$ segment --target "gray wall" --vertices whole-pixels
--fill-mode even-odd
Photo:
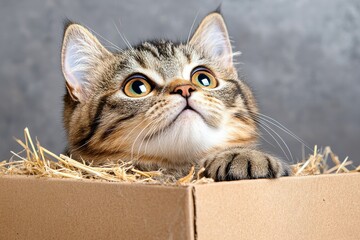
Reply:
[[[343,158],[348,155],[359,164],[360,150],[359,139],[360,133],[360,4],[357,0],[282,1],[224,0],[223,11],[236,50],[242,51],[239,68],[242,74],[254,89],[258,97],[263,113],[274,117],[307,142],[311,149],[315,143],[321,146],[329,145]],[[199,12],[198,22],[206,13],[218,7],[219,1],[175,1],[144,0],[128,1],[113,0],[103,1],[74,1],[28,0],[8,1],[1,0],[0,5],[0,132],[1,136],[0,159],[7,159],[10,155],[9,151],[20,149],[12,139],[12,135],[21,137],[23,128],[28,126],[34,136],[38,137],[44,146],[59,154],[64,147],[65,141],[61,118],[62,105],[61,98],[64,91],[64,84],[60,69],[59,56],[63,21],[66,17],[85,24],[106,38],[120,46],[125,46],[114,27],[114,22],[131,42],[158,37],[168,37],[172,39],[186,39],[195,16]],[[301,144],[290,136],[282,134],[290,148],[295,160],[301,158]],[[284,157],[279,147],[265,146]]]

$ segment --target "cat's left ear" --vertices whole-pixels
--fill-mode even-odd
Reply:
[[[223,18],[221,14],[217,12],[213,12],[208,15],[204,18],[195,32],[192,37],[189,43],[195,47],[202,49],[214,59],[220,60],[224,63],[229,67],[233,67],[233,58],[232,49],[229,38],[227,29]]]

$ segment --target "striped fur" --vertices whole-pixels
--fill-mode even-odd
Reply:
[[[189,43],[176,43],[164,40],[144,42],[136,46],[113,53],[108,52],[88,30],[78,24],[70,24],[65,31],[62,54],[63,69],[66,81],[67,91],[64,97],[64,123],[68,138],[68,154],[74,158],[98,163],[106,161],[131,160],[141,168],[151,169],[162,168],[177,172],[179,176],[187,172],[191,165],[202,166],[204,163],[207,169],[206,175],[217,180],[232,180],[245,178],[274,177],[287,174],[286,166],[278,159],[255,149],[258,137],[257,125],[255,120],[258,110],[254,97],[249,87],[240,79],[232,62],[232,52],[225,25],[219,13],[211,13],[202,22]],[[213,72],[219,84],[215,89],[207,89],[194,86],[195,90],[188,99],[195,111],[181,113],[185,99],[178,94],[172,94],[175,88],[182,84],[190,84],[190,72],[197,66],[204,66]],[[125,95],[123,91],[125,79],[136,73],[141,73],[149,79],[154,90],[148,95],[140,98],[132,98]],[[217,49],[216,53],[205,46],[216,40],[214,47],[220,47],[224,41],[224,49]],[[207,29],[214,24],[218,24],[212,30]],[[211,35],[208,31],[222,31]],[[206,39],[201,38],[206,31]],[[69,60],[67,54],[73,54]],[[217,39],[211,40],[211,36]]]

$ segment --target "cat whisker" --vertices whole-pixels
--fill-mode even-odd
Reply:
[[[161,153],[164,153],[164,151],[162,147],[162,145],[160,141],[160,135],[164,135],[163,134],[165,130],[164,129],[166,128],[162,128],[159,135],[158,133],[157,136],[158,143]]]
[[[95,140],[94,139],[93,137],[91,138],[83,144],[79,146],[76,148],[72,149],[72,151],[75,151],[80,149],[91,143],[91,142]],[[100,117],[96,118],[95,117],[94,122],[101,120],[100,119],[102,118]]]
[[[138,156],[139,158],[141,148],[146,138],[146,143],[144,153],[145,155],[147,151],[147,146],[150,141],[151,140],[153,135],[155,134],[158,127],[158,123],[162,122],[161,121],[159,118],[158,121],[154,121],[150,124],[153,124],[144,136],[142,141],[138,149]],[[155,155],[157,155],[158,149],[157,147],[157,151]],[[146,128],[149,126],[144,127]],[[159,146],[161,146],[160,143]]]
[[[261,138],[263,140],[270,145],[275,148],[275,146],[269,141],[264,137],[262,136],[261,132],[254,130],[250,128],[245,129],[248,131],[249,131],[254,134]],[[249,120],[253,120],[252,118],[248,116],[243,116]],[[240,127],[244,129],[245,128],[242,124]],[[255,122],[257,122],[256,119]]]
[[[148,143],[149,143],[153,136],[157,133],[158,135],[157,134],[158,148],[156,150],[156,154],[155,154],[156,156],[159,150],[160,149],[162,153],[164,153],[162,148],[162,144],[160,143],[159,136],[163,131],[163,127],[160,132],[160,133],[157,131],[159,127],[159,125],[154,125],[154,127],[151,133],[147,138],[147,142],[145,148],[145,152],[147,152]],[[163,119],[159,119],[158,123],[160,123],[162,120]]]
[[[154,125],[149,136],[148,135],[147,140],[145,146],[144,152],[146,155],[147,151],[148,145],[152,137],[156,131],[156,130],[158,126],[156,125]]]
[[[113,24],[115,27],[119,35],[127,47],[134,52],[134,50],[130,43],[129,42],[126,38],[120,31],[114,21]],[[119,19],[119,23],[120,25],[120,21]]]
[[[289,132],[288,132],[280,126],[279,126],[272,122],[266,119],[260,119],[262,125],[263,123],[264,125],[264,121],[271,124],[276,127],[283,131],[284,132],[288,134],[292,137],[299,142],[309,150],[311,150],[311,148],[303,141],[299,139],[295,136],[293,135]]]
[[[93,139],[91,139],[87,141],[83,144],[76,148],[75,148],[71,150],[73,151],[79,150],[89,144]]]
[[[117,149],[118,152],[120,148],[121,147],[125,140],[127,140],[133,131],[138,127],[145,121],[148,119],[144,118],[143,120],[134,127],[132,129],[125,137],[126,138],[122,138],[122,140]]]
[[[198,10],[193,21],[190,29],[188,35],[186,43],[186,47],[188,48],[189,44],[189,43],[193,29],[196,21],[198,17],[200,11]],[[190,49],[186,49],[188,50]]]
[[[103,40],[107,42],[113,46],[113,48],[114,48],[119,51],[122,51],[122,49],[118,46],[112,42],[101,35],[88,26],[86,24],[85,26],[89,29],[99,37]]]
[[[136,159],[140,159],[142,155],[146,155],[146,154],[145,150],[141,156],[140,154],[141,148],[146,138],[147,134],[149,134],[149,133],[151,130],[153,126],[150,126],[150,127],[147,132],[146,132],[142,138],[139,146],[138,147],[136,158]]]
[[[266,121],[267,122],[275,126],[280,129],[284,132],[288,134],[298,141],[304,145],[307,149],[312,151],[314,149],[312,149],[306,144],[304,140],[303,140],[287,128],[279,122],[273,118],[270,117],[266,115],[259,113],[257,113],[260,120]]]
[[[154,122],[150,123],[154,125],[150,126],[150,128],[146,133],[142,139],[141,143],[138,148],[137,157],[137,159],[139,159],[139,155],[140,155],[141,148],[145,140],[149,135],[148,134],[155,128],[156,130],[156,125],[159,121],[159,120],[157,121],[152,121]],[[144,151],[144,154],[146,154],[146,151]],[[147,143],[149,140],[148,138]]]
[[[133,142],[131,149],[131,160],[133,160],[133,158],[134,148],[137,141],[146,128],[154,122],[151,122],[147,124],[139,133]]]
[[[288,146],[281,136],[267,124],[265,123],[260,123],[258,119],[256,120],[259,124],[259,126],[260,126],[273,138],[284,154],[288,161],[290,161],[288,154],[285,151],[279,142],[274,136],[274,135],[270,133],[273,132],[281,141],[283,143],[287,150],[290,155],[292,163],[294,160],[291,152]],[[271,131],[272,132],[269,132],[268,129]]]
[[[247,128],[246,129],[248,131],[249,131],[254,134],[261,138],[263,140],[270,145],[275,148],[275,145],[273,144],[265,138],[263,137],[261,133],[251,129]],[[243,126],[240,127],[244,129],[246,128]]]
[[[163,154],[165,153],[163,147],[162,149],[163,144],[161,144],[160,138],[161,134],[162,136],[164,132],[166,128],[167,127],[161,127],[160,131],[158,130],[153,133],[152,136],[155,135],[156,135],[158,143],[158,147],[159,146],[157,150],[157,152],[158,152],[160,148],[160,152]],[[162,95],[165,91],[166,90],[162,89],[161,93]]]
[[[104,45],[104,47],[108,49],[112,49],[117,51],[121,51],[119,49],[111,45]]]

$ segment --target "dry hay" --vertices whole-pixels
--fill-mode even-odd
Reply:
[[[360,166],[356,167],[353,166],[353,162],[347,157],[342,161],[340,161],[338,156],[334,154],[329,146],[326,147],[322,150],[318,150],[317,146],[315,145],[313,154],[310,155],[307,160],[304,160],[296,164],[292,165],[292,171],[294,176],[305,176],[309,175],[330,174],[360,172]],[[331,167],[329,166],[334,165]]]
[[[35,145],[27,127],[24,131],[24,141],[19,139],[15,139],[18,144],[24,149],[19,153],[11,152],[14,156],[9,160],[0,162],[0,175],[21,175],[54,178],[89,179],[104,180],[114,182],[130,182],[145,183],[168,184],[177,184],[179,185],[191,183],[203,183],[212,182],[212,179],[207,179],[200,176],[200,171],[195,177],[195,171],[193,167],[188,175],[180,179],[175,179],[173,176],[164,174],[162,170],[154,171],[141,171],[135,168],[131,162],[120,161],[116,162],[111,162],[100,165],[96,165],[83,161],[79,161],[75,160],[70,157],[61,154],[57,155],[41,146],[38,140]]]
[[[103,180],[114,182],[132,182],[145,183],[168,184],[176,184],[180,185],[193,183],[194,184],[213,182],[212,179],[201,177],[202,169],[196,174],[193,166],[188,175],[178,180],[171,176],[164,174],[162,170],[147,172],[135,169],[131,162],[126,162],[120,161],[116,163],[112,162],[100,166],[87,163],[84,161],[77,161],[65,155],[57,155],[46,149],[37,141],[35,145],[27,128],[24,130],[25,140],[14,139],[22,146],[23,150],[19,153],[12,152],[13,156],[10,160],[6,161],[0,162],[0,175],[29,175],[41,177],[56,178],[89,179]],[[360,166],[351,170],[347,168],[353,163],[346,158],[344,161],[340,161],[338,157],[331,151],[330,147],[326,147],[320,152],[315,145],[314,152],[308,159],[294,165],[292,165],[293,175],[298,176],[338,173],[360,172]],[[333,163],[334,167],[329,168],[329,157]]]

